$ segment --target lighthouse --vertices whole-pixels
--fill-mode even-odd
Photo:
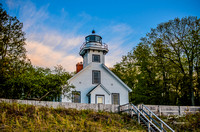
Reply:
[[[129,94],[132,90],[121,80],[106,66],[105,61],[105,56],[108,52],[108,45],[102,42],[102,37],[98,35],[97,36],[94,30],[93,30],[91,34],[85,37],[85,41],[80,48],[80,50],[79,54],[83,59],[83,63],[79,63],[75,66],[77,66],[77,71],[75,75],[73,77],[68,80],[69,84],[75,86],[75,90],[70,92],[69,94],[72,94],[71,98],[62,97],[62,102],[82,103],[97,104],[101,103],[102,104],[114,104],[116,105],[125,104],[129,102]]]

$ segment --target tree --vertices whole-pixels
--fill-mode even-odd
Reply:
[[[0,93],[3,95],[8,95],[10,91],[9,92],[10,89],[6,86],[7,82],[9,79],[19,75],[26,69],[27,65],[30,65],[30,61],[26,58],[25,39],[24,35],[26,34],[22,31],[23,24],[19,22],[19,21],[16,17],[12,17],[8,15],[6,11],[3,10],[2,5],[0,5],[0,70],[0,88],[2,92]]]
[[[120,78],[124,79],[125,83],[129,86],[133,88],[133,92],[130,96],[131,101],[136,103],[165,104],[192,105],[199,105],[200,99],[199,95],[200,93],[200,62],[199,58],[200,54],[200,19],[197,19],[197,17],[186,17],[181,19],[177,18],[168,22],[162,23],[157,26],[157,28],[153,29],[143,38],[141,39],[141,43],[125,56],[122,58],[122,62],[119,63],[114,66],[113,70]],[[132,80],[126,78],[131,74],[137,74],[132,76]],[[132,73],[130,73],[134,66],[137,70]],[[129,84],[134,82],[134,88]],[[131,66],[129,64],[130,60],[132,60]],[[125,71],[131,71],[129,72],[123,72]],[[157,97],[157,103],[155,100]],[[129,65],[129,67],[125,66]]]
[[[61,99],[61,95],[67,93],[73,88],[75,88],[73,86],[69,85],[67,81],[71,76],[68,72],[66,72],[62,66],[59,65],[55,67],[54,70],[50,70],[49,68],[33,67],[29,67],[31,68],[19,76],[21,77],[19,77],[12,80],[14,81],[16,87],[18,87],[19,92],[18,90],[19,96],[18,94],[17,98],[26,99],[43,100],[58,101]],[[23,95],[21,94],[22,92],[23,94]],[[14,96],[15,95],[11,96],[14,97]]]
[[[22,31],[23,25],[16,17],[9,16],[6,11],[2,10],[2,5],[0,5],[0,92],[0,98],[24,99],[47,100],[54,100],[59,101],[61,97],[61,94],[65,94],[65,93],[70,91],[73,86],[70,86],[67,81],[71,76],[68,72],[66,72],[62,66],[56,66],[54,70],[50,70],[49,68],[34,67],[26,56],[25,41],[25,33]]]
[[[123,56],[123,58],[121,62],[115,65],[112,71],[124,81],[133,91],[130,95],[130,101],[135,104],[143,103],[150,104],[163,104],[162,99],[160,99],[161,91],[159,86],[159,82],[156,78],[156,70],[157,70],[154,58],[151,55],[150,47],[147,45],[140,43],[139,45],[130,52],[129,52],[127,56]]]
[[[186,104],[195,105],[194,90],[195,90],[194,85],[194,77],[196,77],[194,73],[194,68],[196,63],[197,65],[199,61],[199,53],[198,53],[200,45],[199,41],[200,39],[200,19],[197,19],[197,17],[186,17],[181,19],[177,18],[168,22],[157,25],[159,26],[155,29],[152,29],[150,33],[147,34],[146,38],[143,39],[145,43],[152,45],[155,50],[156,54],[160,52],[161,53],[159,57],[166,60],[170,61],[173,65],[178,71],[180,73],[183,75],[181,89],[185,92],[182,99],[188,103]]]

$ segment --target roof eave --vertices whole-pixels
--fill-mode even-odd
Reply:
[[[111,94],[110,91],[109,91],[101,84],[99,84],[97,85],[88,92],[87,95],[88,96],[99,86],[110,95]]]

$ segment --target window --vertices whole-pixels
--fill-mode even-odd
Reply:
[[[92,62],[100,62],[100,55],[97,55],[93,54],[92,57]]]
[[[100,36],[96,35],[90,35],[85,38],[86,39],[86,43],[91,42],[97,42],[102,43],[102,38]]]
[[[72,102],[75,103],[81,103],[81,92],[79,91],[72,91]]]
[[[92,35],[91,34],[89,42],[90,41],[91,42],[95,42],[95,37],[96,36]]]
[[[95,84],[99,84],[100,82],[100,71],[93,70],[92,73],[92,83]]]
[[[104,95],[96,95],[96,104],[100,104],[98,103],[102,104],[105,104],[105,100]]]
[[[119,93],[112,93],[112,104],[119,105],[120,104],[119,101],[120,103],[119,97]]]

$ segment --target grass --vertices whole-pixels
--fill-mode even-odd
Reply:
[[[56,109],[44,107],[37,107],[30,105],[12,104],[1,102],[0,105],[0,131],[13,131],[17,132],[41,131],[60,131],[64,132],[67,131],[71,132],[76,131],[92,132],[117,131],[123,132],[130,131],[136,131],[138,132],[145,131],[137,122],[133,120],[125,114],[120,114],[104,112],[97,112],[90,110],[81,110],[79,111],[75,109],[70,109],[58,108]]]
[[[181,131],[188,132],[200,132],[200,112],[195,112],[197,113],[186,113],[185,115],[181,116],[176,115],[164,116],[159,117],[173,129],[178,132],[183,132]]]

